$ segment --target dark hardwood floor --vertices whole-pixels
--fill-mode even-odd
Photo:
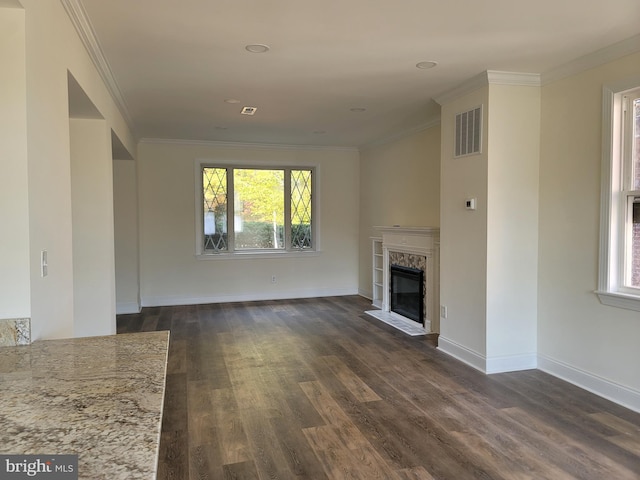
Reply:
[[[438,351],[429,337],[410,337],[363,314],[370,302],[358,296],[299,300],[145,308],[140,314],[118,316],[118,333],[170,329],[171,336],[158,471],[158,479],[405,479],[586,479],[611,480],[640,479],[640,415],[537,370],[486,376]]]

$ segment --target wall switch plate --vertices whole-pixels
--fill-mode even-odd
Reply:
[[[443,305],[441,305],[440,308],[440,316],[445,319],[447,318],[448,314],[448,310],[447,306]]]
[[[476,198],[469,198],[465,200],[465,208],[468,210],[476,210]]]

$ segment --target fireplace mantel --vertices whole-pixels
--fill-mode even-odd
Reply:
[[[390,311],[390,252],[418,255],[426,257],[425,280],[426,301],[425,306],[425,320],[424,327],[426,333],[439,333],[439,227],[378,226],[374,229],[381,233],[382,243],[382,298],[381,311],[387,313],[397,315]]]
[[[434,250],[437,243],[439,247],[439,228],[435,227],[412,227],[390,226],[379,226],[374,228],[382,233],[383,250],[385,247],[389,250],[406,253],[425,254]]]

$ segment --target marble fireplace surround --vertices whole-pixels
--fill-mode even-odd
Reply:
[[[439,333],[439,228],[433,227],[402,227],[398,226],[388,227],[383,226],[374,228],[382,233],[383,272],[382,285],[383,295],[381,309],[383,313],[398,316],[395,312],[390,312],[390,264],[396,264],[420,269],[424,271],[424,295],[424,329],[425,333]],[[412,322],[419,327],[417,323],[412,320],[407,319],[408,322]]]
[[[0,319],[0,347],[11,346],[28,345],[31,343],[30,318],[16,318],[14,319]]]

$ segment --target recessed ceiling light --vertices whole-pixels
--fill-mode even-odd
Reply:
[[[250,44],[245,46],[246,50],[252,53],[264,53],[270,50],[270,47],[266,45],[262,44]]]
[[[226,103],[231,104],[235,104],[240,103],[240,100],[233,98],[228,98],[223,101]]]
[[[366,108],[358,107],[353,107],[355,108],[350,108],[350,111],[353,112],[359,113],[367,111],[366,110]]]
[[[417,68],[422,69],[429,69],[435,67],[438,63],[434,61],[422,61],[416,64],[416,66]]]

